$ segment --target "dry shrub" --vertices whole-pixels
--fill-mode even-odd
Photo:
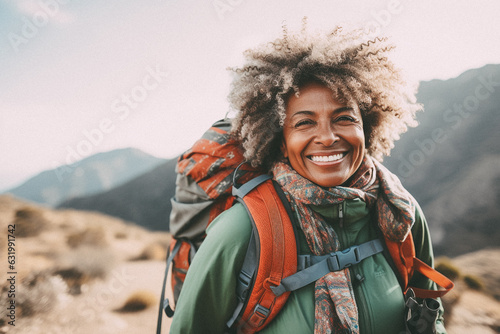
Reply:
[[[97,279],[105,279],[107,276],[115,266],[117,262],[115,254],[106,248],[98,248],[87,246],[82,246],[68,253],[64,254],[60,261],[59,267],[56,271],[56,274],[60,276],[68,286],[68,292],[75,295],[81,293],[81,287]]]
[[[17,210],[15,216],[13,223],[15,226],[15,235],[18,237],[31,237],[40,235],[49,225],[48,221],[44,217],[42,211],[29,207],[24,207]]]
[[[144,248],[141,254],[136,258],[133,260],[165,260],[166,256],[166,247],[165,247],[158,243],[152,243]]]
[[[134,312],[141,311],[147,308],[156,304],[157,302],[157,296],[149,291],[143,290],[134,292],[132,295],[130,295],[124,304],[118,311],[123,312]]]
[[[460,269],[452,263],[452,262],[449,258],[443,257],[442,258],[438,258],[436,262],[435,269],[447,277],[451,280],[454,281],[461,276]]]
[[[444,310],[444,314],[445,318],[451,317],[453,313],[453,310],[460,300],[462,293],[458,279],[462,276],[459,268],[453,264],[449,258],[445,257],[441,257],[436,259],[435,269],[447,277],[451,280],[455,282],[455,288],[449,292],[441,298],[443,304]]]
[[[467,286],[471,289],[475,290],[480,291],[484,290],[484,285],[480,278],[476,276],[472,275],[465,275],[463,278],[464,281]]]
[[[64,269],[56,270],[54,273],[63,279],[67,285],[67,292],[72,295],[76,295],[81,294],[81,290],[82,286],[90,282],[92,278],[86,274],[73,267],[73,268]]]
[[[81,231],[68,235],[67,242],[70,247],[75,248],[85,245],[92,246],[107,246],[108,242],[106,237],[106,233],[103,227],[97,226],[92,227],[88,227]]]
[[[15,303],[16,301],[16,317],[30,317],[51,311],[58,305],[60,296],[64,294],[66,290],[66,285],[61,279],[51,275],[49,271],[31,273],[19,282],[16,282]],[[1,294],[0,303],[4,311],[7,307],[4,303],[8,303],[11,298],[8,299],[9,285],[4,285]],[[2,312],[3,316],[7,312]]]
[[[114,235],[116,239],[126,239],[128,238],[128,234],[126,232],[122,231],[118,231],[114,233],[116,234]]]

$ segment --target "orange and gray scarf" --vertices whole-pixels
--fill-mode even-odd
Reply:
[[[367,155],[356,173],[348,180],[348,184],[329,188],[323,188],[298,174],[288,163],[278,162],[273,168],[274,179],[282,186],[293,208],[300,218],[300,226],[305,235],[311,252],[316,255],[322,255],[340,250],[340,245],[338,237],[332,226],[327,223],[322,216],[310,208],[310,205],[330,205],[340,203],[345,200],[359,198],[367,203],[370,208],[375,206],[376,217],[379,227],[387,238],[394,241],[403,241],[409,233],[414,220],[415,207],[412,197],[403,187],[398,178],[379,163]],[[315,282],[315,333],[359,333],[358,312],[348,268],[337,272],[331,272]]]

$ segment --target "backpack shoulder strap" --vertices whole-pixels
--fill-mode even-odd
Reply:
[[[237,321],[238,332],[247,333],[253,333],[262,329],[277,315],[286,302],[289,292],[276,297],[271,288],[280,285],[282,279],[295,273],[297,269],[297,250],[295,234],[288,210],[276,190],[271,177],[266,175],[257,178],[234,190],[240,202],[245,206],[253,225],[253,232],[243,266],[239,276],[237,290],[239,304],[232,318],[227,324],[229,328]]]
[[[411,231],[407,238],[402,242],[395,242],[385,238],[385,243],[400,277],[404,293],[410,288],[415,292],[416,297],[423,298],[436,298],[441,297],[451,290],[454,286],[453,282],[445,276],[428,265],[416,257],[415,248]],[[429,290],[412,287],[409,286],[409,282],[415,271],[420,273],[435,283],[443,289],[440,290]]]

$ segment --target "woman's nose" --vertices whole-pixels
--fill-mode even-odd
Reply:
[[[315,138],[315,142],[322,145],[327,147],[331,146],[336,142],[340,139],[339,138],[335,131],[332,128],[330,124],[326,125],[323,125],[318,128]]]

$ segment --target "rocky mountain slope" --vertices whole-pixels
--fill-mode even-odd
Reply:
[[[456,78],[444,81],[435,80],[421,83],[418,94],[418,100],[424,104],[425,112],[418,114],[420,125],[404,134],[389,157],[384,162],[387,167],[400,176],[403,183],[420,203],[429,222],[431,229],[436,252],[440,254],[457,255],[500,244],[500,207],[496,204],[500,199],[500,149],[498,143],[500,139],[500,65],[488,65],[482,68],[468,71]]]

